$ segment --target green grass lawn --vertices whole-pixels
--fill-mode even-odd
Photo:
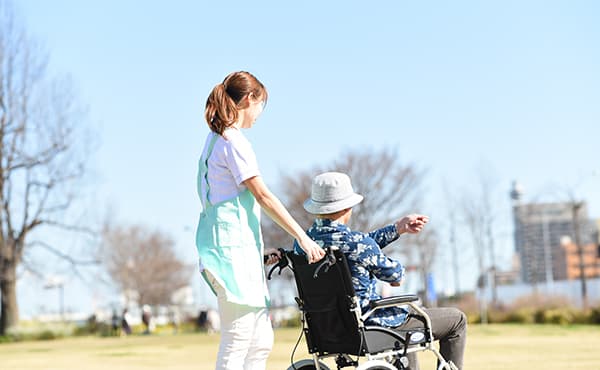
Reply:
[[[0,344],[0,370],[49,369],[64,370],[161,369],[213,369],[218,343],[218,335],[198,334],[135,336],[124,338],[104,338],[92,337]],[[505,325],[470,325],[465,365],[467,369],[481,370],[579,369],[593,370],[600,369],[600,326]],[[268,363],[268,369],[287,369],[291,352],[299,334],[299,329],[278,329],[276,333],[276,343]],[[433,355],[425,352],[421,357],[421,369],[434,369]],[[306,346],[302,340],[296,355],[296,359],[306,358]]]

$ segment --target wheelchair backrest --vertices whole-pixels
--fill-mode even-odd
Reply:
[[[294,275],[299,296],[299,305],[304,314],[306,322],[305,334],[308,346],[309,353],[315,353],[326,354],[331,353],[362,354],[364,345],[356,314],[353,310],[361,308],[356,307],[353,299],[355,292],[352,284],[350,271],[345,257],[339,249],[328,248],[326,255],[320,262],[308,264],[304,255],[298,255],[293,252],[286,253],[292,263]]]

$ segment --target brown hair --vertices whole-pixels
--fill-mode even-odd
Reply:
[[[247,108],[243,105],[244,98],[251,94],[260,99],[266,101],[268,97],[267,91],[263,84],[254,76],[250,72],[241,71],[231,73],[225,78],[223,82],[215,86],[206,101],[205,114],[205,118],[211,131],[222,135],[225,129],[233,125],[238,119],[238,110]]]

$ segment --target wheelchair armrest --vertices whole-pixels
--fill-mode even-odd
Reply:
[[[381,307],[395,306],[398,305],[417,301],[419,300],[418,296],[413,294],[406,294],[408,295],[403,295],[384,298],[378,300],[370,301],[369,306],[370,309],[375,309]]]

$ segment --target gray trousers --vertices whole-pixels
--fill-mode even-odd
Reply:
[[[446,361],[451,361],[461,370],[463,369],[463,359],[466,342],[466,332],[467,324],[466,315],[461,311],[455,308],[445,307],[447,308],[425,308],[424,310],[430,317],[434,339],[439,341],[439,351]],[[404,323],[395,329],[404,330],[415,328],[424,327],[424,324],[419,320],[414,318],[410,318]],[[419,363],[415,352],[408,355],[411,370],[419,370]]]

